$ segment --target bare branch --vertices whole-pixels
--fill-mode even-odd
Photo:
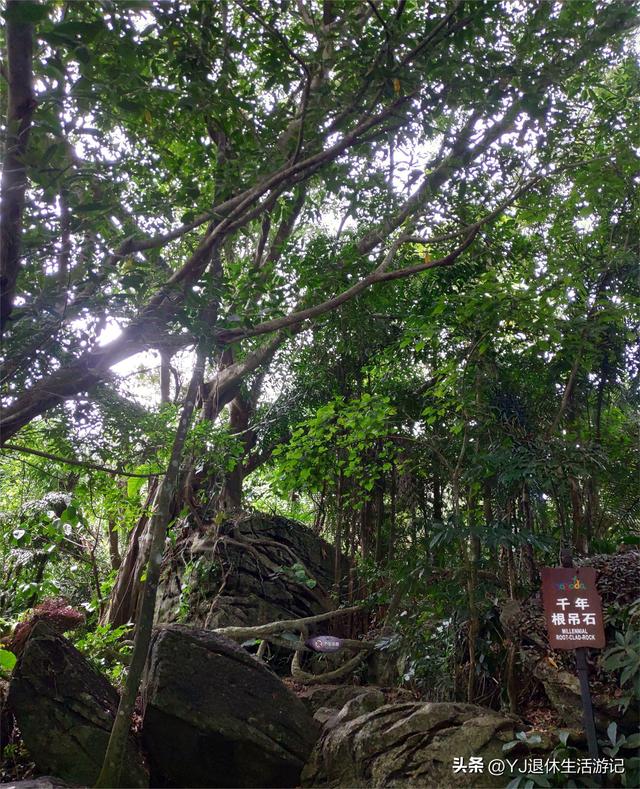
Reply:
[[[135,478],[149,478],[161,476],[165,472],[158,472],[145,474],[129,472],[86,461],[80,461],[70,458],[66,458],[31,448],[20,445],[7,443],[2,446],[3,450],[25,453],[37,456],[67,465],[100,471],[116,476],[130,477]]]
[[[331,611],[304,618],[281,620],[253,627],[243,627],[233,626],[217,628],[214,632],[232,639],[239,639],[255,637],[257,638],[270,635],[289,630],[300,630],[311,624],[324,621],[346,614],[350,614],[362,610],[363,606],[359,605]]]
[[[297,681],[306,684],[328,684],[349,675],[363,663],[368,654],[368,650],[359,653],[337,669],[320,674],[313,674],[303,671],[300,666],[299,657],[299,652],[295,652],[291,665],[291,673],[293,678]]]

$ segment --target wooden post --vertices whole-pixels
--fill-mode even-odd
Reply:
[[[583,721],[587,737],[588,747],[590,758],[595,759],[599,758],[598,743],[589,684],[588,667],[587,659],[588,651],[586,647],[575,648],[576,665],[580,686],[582,707],[583,711]],[[569,568],[574,566],[571,552],[565,549],[561,555],[561,563],[563,567]]]
[[[582,706],[583,710],[583,721],[587,737],[589,756],[593,759],[597,759],[599,755],[597,737],[593,712],[589,683],[587,659],[587,648],[583,647],[575,650],[577,672],[580,684]]]

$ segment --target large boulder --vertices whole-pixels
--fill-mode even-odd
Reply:
[[[321,708],[329,708],[333,709],[337,712],[348,702],[360,696],[371,688],[358,685],[338,685],[324,684],[304,687],[297,693],[298,697],[302,701],[312,714]]]
[[[319,727],[302,704],[276,676],[235,643],[209,631],[178,625],[166,625],[154,632],[143,693],[145,702],[142,736],[149,754],[153,786],[185,787],[292,787],[298,784],[300,774],[319,733]]]
[[[381,699],[380,706],[385,703],[414,701],[417,699],[412,692],[405,688],[393,687],[382,688],[374,685],[348,685],[320,684],[322,685],[296,686],[296,694],[313,715],[320,709],[333,709],[336,713],[352,700],[365,696],[369,699],[374,698]]]
[[[416,787],[437,786],[441,788],[458,787],[505,786],[506,780],[497,781],[486,772],[480,773],[453,772],[454,758],[483,757],[485,765],[492,759],[504,759],[503,744],[514,739],[517,725],[515,720],[488,709],[465,703],[414,703],[388,704],[374,711],[326,728],[302,774],[302,787]]]
[[[339,710],[327,707],[321,707],[314,714],[314,719],[318,721],[323,727],[332,728],[339,725],[368,713],[372,712],[385,704],[385,699],[384,694],[380,689],[372,688],[364,689],[362,694],[350,700]]]
[[[307,617],[336,608],[328,593],[333,583],[332,564],[332,547],[301,524],[285,518],[254,513],[242,515],[219,524],[186,530],[165,559],[156,609],[156,623],[184,622],[194,626],[214,629],[225,626],[252,626],[283,619]]]
[[[101,674],[95,670],[73,645],[41,620],[34,625],[14,669],[9,688],[8,705],[15,717],[24,742],[40,773],[55,775],[69,783],[92,787],[99,774],[119,700],[117,692]],[[128,787],[148,787],[148,776],[136,740],[131,735],[126,755],[123,779]]]

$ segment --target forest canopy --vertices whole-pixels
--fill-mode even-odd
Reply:
[[[466,621],[473,644],[498,597],[521,597],[537,586],[539,565],[557,563],[560,548],[585,556],[640,544],[638,441],[639,376],[640,80],[637,6],[628,0],[476,0],[376,0],[56,1],[8,0],[2,19],[1,115],[4,148],[0,216],[0,316],[2,340],[0,616],[7,627],[39,602],[59,595],[86,612],[88,630],[124,627],[153,602],[162,553],[185,531],[212,528],[243,510],[294,517],[332,544],[335,599],[376,602],[416,649],[446,637],[432,623]],[[445,694],[460,692],[442,642],[408,670],[410,680],[430,678]],[[469,649],[465,697],[478,700],[490,683],[481,640]]]

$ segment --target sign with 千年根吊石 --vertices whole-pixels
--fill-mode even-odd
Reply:
[[[576,649],[584,647],[601,648],[605,646],[605,639],[601,599],[596,588],[596,569],[587,567],[558,567],[554,568],[541,568],[543,602],[550,647],[554,649]]]

